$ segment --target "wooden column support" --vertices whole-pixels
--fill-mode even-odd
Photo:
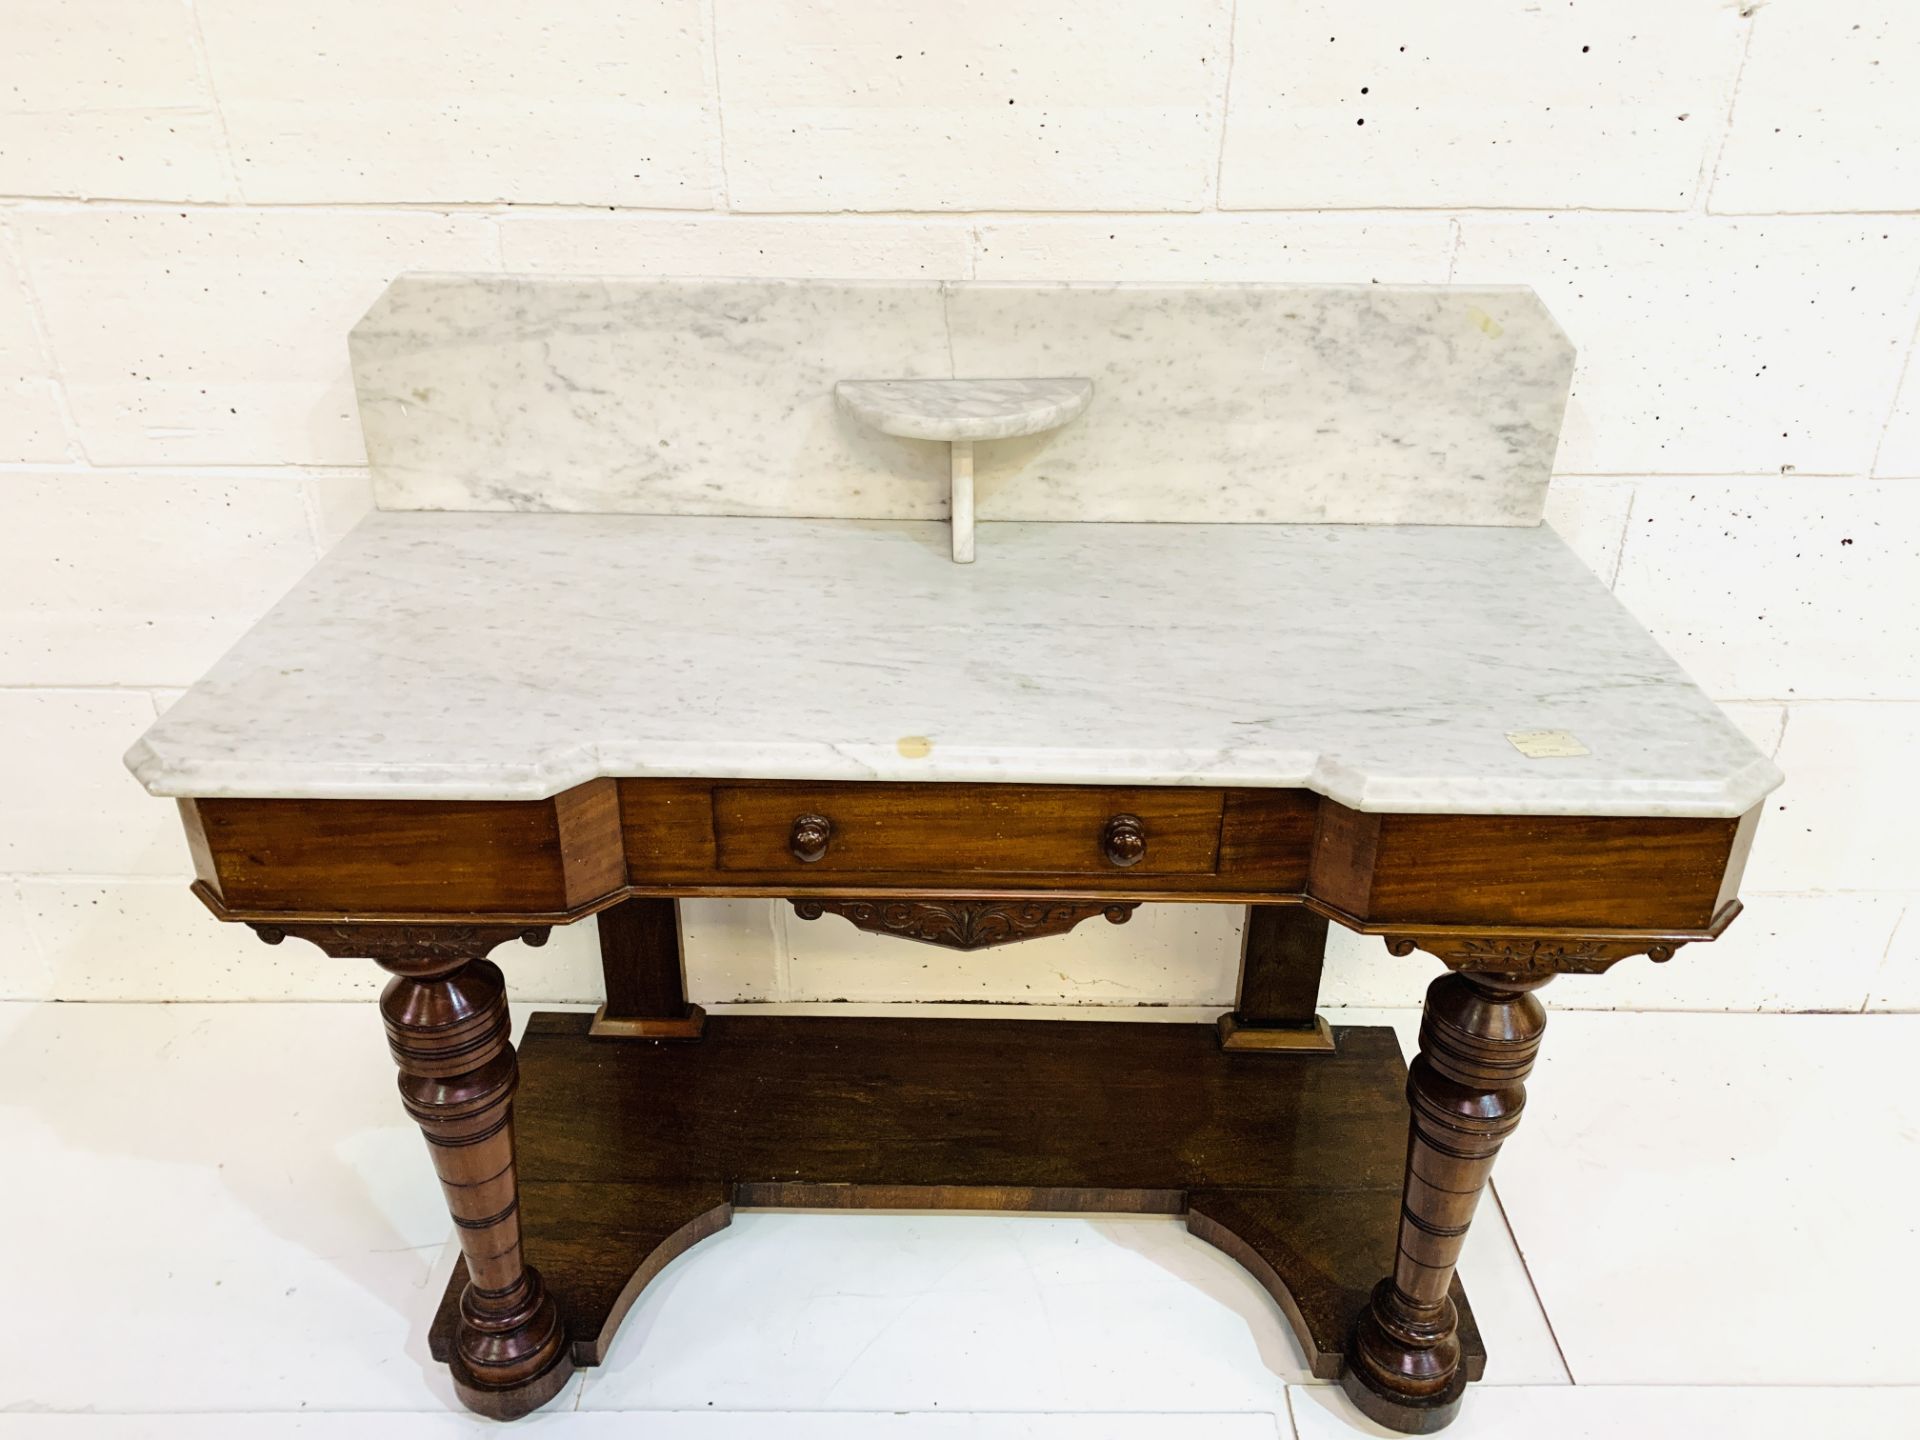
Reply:
[[[663,1040],[697,1040],[702,1036],[706,1017],[702,1006],[689,1004],[685,996],[684,961],[678,900],[633,897],[603,911],[597,916],[606,1001],[595,1014],[591,1033],[597,1037]]]
[[[1532,1069],[1545,1025],[1545,1009],[1531,992],[1548,982],[1552,974],[1451,973],[1436,979],[1427,992],[1418,1052],[1408,1078],[1411,1122],[1398,1244],[1393,1273],[1378,1284],[1355,1326],[1342,1383],[1347,1394],[1367,1417],[1404,1433],[1435,1432],[1455,1418],[1466,1383],[1456,1307],[1449,1293],[1465,1235],[1501,1145],[1517,1126],[1525,1103],[1525,1079]]]
[[[380,1005],[404,1106],[423,1134],[457,1231],[468,1278],[460,1299],[449,1369],[456,1391],[467,1408],[494,1419],[510,1420],[535,1410],[558,1394],[575,1372],[569,1337],[538,1271],[523,1259],[512,1105],[519,1078],[502,973],[485,953],[514,938],[546,940],[546,931],[490,926],[418,927],[343,924],[327,926],[255,927],[270,944],[290,934],[311,940],[332,955],[372,958],[394,976],[381,994]]]
[[[1329,1024],[1316,1013],[1328,927],[1327,918],[1301,906],[1250,905],[1246,917],[1236,1008],[1218,1020],[1222,1048],[1230,1052],[1331,1052],[1335,1046]]]

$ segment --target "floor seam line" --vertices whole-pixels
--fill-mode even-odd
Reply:
[[[1518,1257],[1539,1311],[1553,1344],[1570,1386],[1577,1386],[1579,1382],[1574,1374],[1525,1252],[1519,1243],[1517,1234],[1495,1181],[1489,1180],[1488,1189],[1492,1195],[1502,1223]]]

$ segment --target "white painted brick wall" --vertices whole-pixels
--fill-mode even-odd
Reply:
[[[958,6],[950,0],[799,0],[773,5],[716,3],[716,53],[728,196],[734,209],[758,211],[1201,210],[1215,187],[1230,47],[1232,0],[1059,0],[1041,7],[1008,0]]]
[[[641,7],[334,3],[297,13],[235,0],[14,0],[0,29],[0,745],[0,998],[351,997],[376,987],[366,969],[212,924],[182,887],[188,865],[172,807],[145,798],[118,763],[133,736],[368,507],[346,364],[344,333],[393,273],[420,267],[566,272],[1170,280],[1520,281],[1538,287],[1582,351],[1548,519],[1793,778],[1770,805],[1748,876],[1749,913],[1720,944],[1554,986],[1563,1006],[1829,1009],[1920,1008],[1920,394],[1919,11],[1904,0],[1617,0],[1613,3],[1070,0],[1058,5],[667,0]],[[971,957],[881,941],[757,901],[686,905],[692,987],[701,1000],[1224,1005],[1231,998],[1239,916],[1207,907],[1146,907],[1129,924]],[[1338,933],[1326,985],[1330,1004],[1410,1004],[1432,967]],[[505,958],[522,995],[590,999],[598,986],[590,926]]]
[[[1914,364],[1911,358],[1913,349],[1920,349],[1920,336],[1916,336],[1893,412],[1877,453],[1873,473],[1880,477],[1920,479],[1920,365]]]
[[[640,5],[610,5],[601,0],[542,0],[542,4],[394,4],[387,0],[340,0],[294,9],[248,0],[193,0],[242,195],[253,203],[500,201],[709,209],[714,204],[718,149],[705,22],[706,0],[656,0]]]
[[[558,274],[697,275],[756,277],[840,278],[849,276],[952,278],[970,273],[973,240],[967,227],[953,223],[879,219],[852,224],[828,218],[739,216],[723,212],[695,217],[626,214],[571,214],[510,215],[499,221],[503,264],[509,271]]]
[[[1920,700],[1920,643],[1914,634],[1914,588],[1920,581],[1920,486],[1911,482],[1791,477],[1648,479],[1637,486],[1615,591],[1707,691],[1718,696],[1829,697],[1862,700]]]
[[[343,209],[50,207],[36,204],[8,214],[87,459],[100,465],[355,464],[365,461],[347,364],[346,333],[394,275],[408,269],[496,269],[499,242],[491,220],[481,216]]]
[[[69,459],[70,443],[49,356],[35,321],[23,273],[14,256],[0,249],[0,454],[30,462]]]
[[[1220,184],[1222,205],[1237,209],[1456,207],[1679,210],[1690,206],[1725,112],[1745,39],[1746,21],[1726,0],[1609,0],[1605,5],[1523,4],[1500,0],[1374,0],[1362,7],[1345,0],[1252,3],[1241,5]]]
[[[0,533],[31,538],[0,572],[0,611],[9,618],[0,632],[0,686],[83,686],[108,676],[125,685],[171,686],[208,668],[287,587],[287,578],[318,557],[306,492],[300,480],[270,473],[215,477],[168,472],[15,473],[0,481]]]
[[[1741,78],[1741,91],[1716,169],[1709,207],[1721,213],[1912,210],[1920,190],[1920,144],[1915,143],[1911,61],[1920,46],[1920,9],[1905,0],[1847,0],[1774,0],[1754,29]]]
[[[8,0],[0,46],[0,193],[27,196],[214,201],[237,199],[209,81],[197,51],[192,7],[178,0]]]
[[[1444,283],[1455,246],[1454,228],[1445,215],[1417,215],[1362,218],[1319,214],[1264,216],[1210,214],[1191,217],[1117,216],[1000,219],[976,227],[973,274],[981,280],[1079,280],[1091,277],[1132,282],[1175,281],[1378,281],[1384,283]]]
[[[1579,348],[1573,395],[1557,461],[1561,472],[1624,474],[1749,474],[1790,468],[1802,474],[1858,474],[1870,468],[1912,337],[1915,281],[1920,277],[1920,224],[1906,217],[1813,217],[1776,220],[1555,214],[1535,218],[1465,217],[1453,279],[1469,282],[1514,281],[1534,285]]]

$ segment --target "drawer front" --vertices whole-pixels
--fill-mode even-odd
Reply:
[[[851,874],[909,876],[917,872],[1134,876],[1213,873],[1217,860],[1224,792],[1204,789],[937,784],[763,784],[715,787],[712,793],[718,867],[728,872],[789,873],[815,880]],[[823,817],[828,825],[802,824],[804,817]]]

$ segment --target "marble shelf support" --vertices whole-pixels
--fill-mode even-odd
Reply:
[[[884,434],[905,438],[948,441],[950,450],[952,557],[957,564],[974,561],[974,443],[979,440],[1012,438],[1042,433],[1068,423],[1086,409],[1092,395],[1092,382],[1084,378],[1033,378],[1029,379],[945,379],[841,381],[835,388],[836,400],[844,411]]]
[[[975,558],[975,509],[973,441],[957,440],[950,443],[950,514],[952,557],[956,563],[972,563]]]

